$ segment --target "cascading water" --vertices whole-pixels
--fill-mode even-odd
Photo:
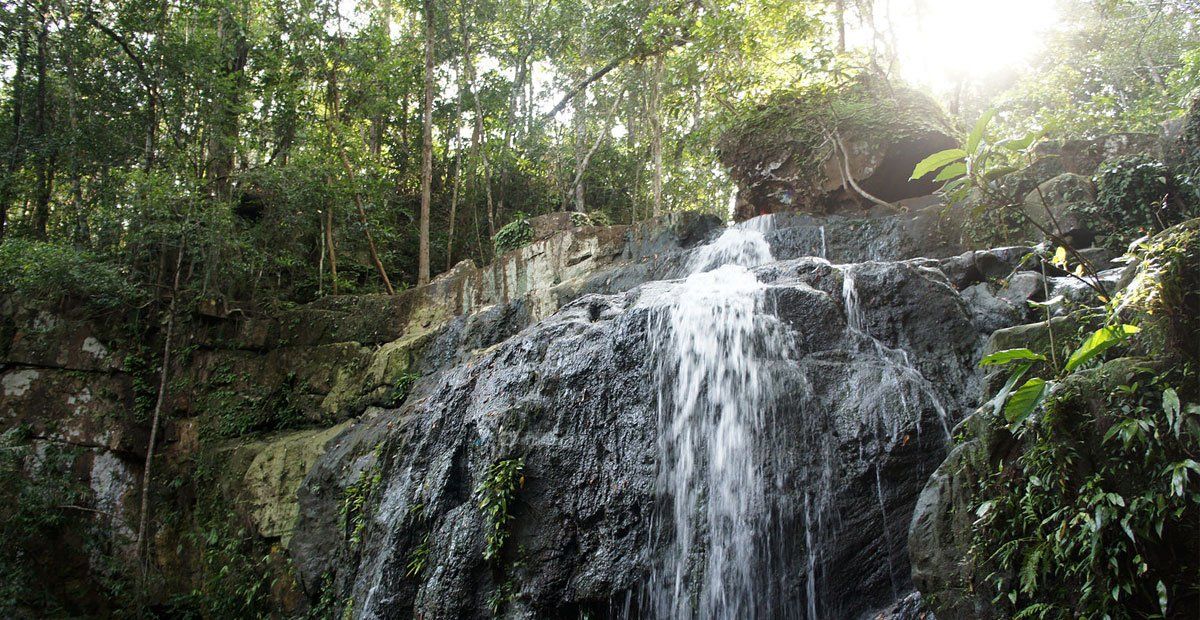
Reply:
[[[786,357],[785,331],[777,318],[763,311],[764,287],[749,268],[771,261],[770,249],[761,232],[734,227],[726,230],[718,240],[698,250],[689,265],[690,276],[671,287],[664,303],[651,313],[657,363],[660,460],[657,486],[662,502],[655,521],[662,548],[649,587],[649,608],[658,618],[751,618],[766,615],[770,602],[763,582],[770,559],[767,459],[771,451],[762,448],[773,389],[767,361]]]

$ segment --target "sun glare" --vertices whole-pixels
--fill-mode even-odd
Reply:
[[[890,19],[903,75],[910,81],[937,89],[948,87],[964,78],[983,79],[1002,70],[1018,68],[1029,61],[1039,48],[1047,32],[1055,26],[1059,17],[1055,0],[902,0],[893,4]]]

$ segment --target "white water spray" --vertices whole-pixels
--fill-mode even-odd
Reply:
[[[690,275],[671,289],[666,303],[652,313],[652,329],[660,335],[655,348],[659,386],[660,459],[658,489],[666,504],[659,512],[657,528],[667,540],[651,578],[649,602],[657,618],[750,618],[761,616],[769,604],[763,582],[770,553],[766,543],[769,514],[764,460],[771,451],[761,449],[772,393],[771,378],[764,359],[780,359],[786,354],[784,329],[776,317],[763,311],[764,287],[749,268],[772,261],[770,249],[761,232],[734,227],[726,230],[718,240],[698,250],[689,263]]]

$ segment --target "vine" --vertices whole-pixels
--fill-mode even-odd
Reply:
[[[498,461],[488,468],[482,481],[476,490],[478,505],[486,520],[486,546],[483,554],[484,560],[491,560],[497,557],[510,533],[508,526],[513,518],[511,509],[517,490],[524,487],[524,458],[511,458]]]

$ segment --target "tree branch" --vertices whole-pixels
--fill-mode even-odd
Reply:
[[[634,52],[615,58],[587,77],[581,80],[571,87],[551,110],[542,116],[545,118],[553,117],[577,96],[585,90],[588,86],[597,81],[626,62],[634,60],[642,60],[663,54],[676,47],[683,45],[689,40],[685,37],[679,37],[658,48],[642,53]]]

